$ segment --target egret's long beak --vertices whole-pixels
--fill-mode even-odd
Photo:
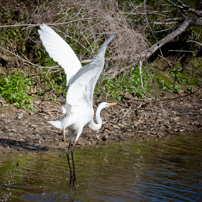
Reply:
[[[109,106],[116,105],[118,104],[116,103],[108,103]]]

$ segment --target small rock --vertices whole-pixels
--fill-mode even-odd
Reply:
[[[24,114],[23,112],[21,113],[17,116],[17,119],[22,119]]]

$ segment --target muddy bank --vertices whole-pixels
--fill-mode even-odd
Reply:
[[[96,144],[102,144],[117,141],[121,141],[139,138],[139,139],[152,138],[158,139],[166,135],[172,135],[186,132],[187,131],[202,131],[202,90],[196,90],[198,91],[191,95],[184,93],[175,97],[181,96],[181,98],[168,99],[165,95],[162,95],[161,99],[147,99],[143,100],[133,99],[125,99],[124,102],[119,102],[117,105],[102,111],[101,115],[103,119],[103,127],[98,131],[92,131],[87,125],[77,143],[77,146],[82,146]],[[0,114],[0,154],[25,151],[37,151],[55,149],[65,149],[65,145],[63,136],[58,129],[51,126],[47,121],[50,120],[54,120],[63,118],[60,102],[56,103],[51,101],[35,101],[34,104],[37,108],[37,111],[31,111],[20,109],[16,109],[13,105],[6,106],[5,102],[1,99]],[[96,101],[94,105],[96,110],[98,104],[105,99],[103,98]]]

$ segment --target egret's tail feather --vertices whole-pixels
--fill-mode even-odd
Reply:
[[[59,129],[62,129],[62,124],[64,119],[60,119],[62,120],[50,121],[47,122],[51,124],[54,126]]]
[[[66,128],[73,123],[71,121],[70,123],[68,116],[66,116],[66,117],[60,120],[52,121],[48,121],[48,123],[52,124],[54,126],[59,129],[61,129],[62,133],[63,131],[64,137],[64,141],[66,145],[65,129]]]

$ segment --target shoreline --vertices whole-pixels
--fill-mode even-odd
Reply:
[[[113,142],[123,141],[133,139],[148,139],[152,138],[156,140],[168,135],[173,135],[193,131],[202,131],[202,91],[198,90],[197,94],[187,96],[183,98],[164,101],[158,101],[131,99],[125,100],[117,105],[102,111],[101,115],[103,122],[102,128],[98,131],[93,131],[86,125],[77,143],[77,145],[83,146],[88,145],[105,144]],[[60,130],[47,123],[48,120],[52,120],[61,119],[61,105],[58,103],[50,101],[44,101],[36,111],[31,111],[22,109],[18,109],[11,105],[5,106],[2,103],[0,118],[0,156],[7,153],[38,151],[45,151],[53,149],[60,150],[64,150],[66,149],[63,136],[60,132]],[[94,109],[96,109],[98,104],[98,100],[95,104]],[[37,105],[41,102],[40,101],[33,102]]]

